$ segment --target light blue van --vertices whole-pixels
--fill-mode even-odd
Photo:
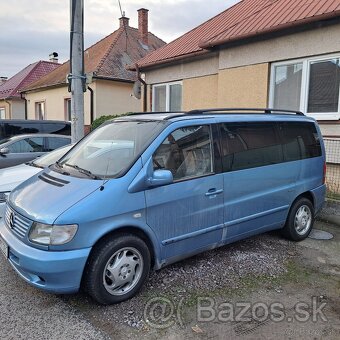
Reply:
[[[98,303],[109,304],[120,302],[135,295],[148,277],[149,272],[198,253],[257,234],[280,228],[285,236],[296,241],[305,240],[312,228],[315,214],[320,210],[325,198],[325,151],[319,127],[315,121],[299,112],[267,109],[213,109],[176,113],[156,113],[136,114],[111,121],[95,130],[81,141],[56,163],[33,177],[12,191],[7,204],[5,218],[0,224],[0,249],[17,273],[31,285],[51,292],[72,293],[83,287]]]

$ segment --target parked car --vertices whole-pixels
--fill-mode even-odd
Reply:
[[[22,164],[0,170],[0,218],[3,218],[4,216],[5,203],[11,191],[17,186],[43,169],[54,163],[62,157],[65,153],[71,149],[72,145],[70,143],[69,145],[59,148],[51,152],[32,161]]]
[[[67,145],[71,143],[71,137],[67,136],[48,134],[35,134],[31,135],[21,135],[13,137],[0,141],[0,169],[13,166],[27,162],[32,160],[46,153],[54,150],[60,147]]]
[[[30,120],[0,119],[0,140],[6,139],[17,135],[39,133],[56,134],[67,135],[71,136],[71,126],[70,122],[63,121],[45,120]]]
[[[145,282],[151,269],[158,269],[192,255],[260,233],[280,228],[286,237],[298,241],[305,239],[312,229],[315,214],[320,210],[325,198],[325,152],[321,133],[315,120],[302,114],[271,110],[214,109],[179,113],[151,113],[126,116],[107,123],[90,133],[55,164],[31,178],[12,191],[6,207],[5,221],[0,223],[0,248],[17,273],[33,286],[52,292],[69,293],[78,291],[81,284],[96,301],[103,304],[118,303],[134,296]]]

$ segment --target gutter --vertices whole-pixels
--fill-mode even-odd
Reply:
[[[94,120],[94,91],[89,85],[88,88],[90,92],[90,120],[91,126]]]
[[[205,50],[200,50],[195,52],[184,55],[177,56],[166,59],[156,61],[151,63],[138,65],[138,64],[128,66],[127,69],[131,71],[137,71],[137,66],[140,70],[143,69],[160,65],[167,64],[178,61],[179,60],[183,60],[194,57],[208,54],[211,51]]]
[[[147,110],[147,83],[141,78],[140,74],[140,70],[137,63],[136,62],[135,66],[137,73],[137,77],[139,81],[143,84],[143,112],[146,112]]]
[[[26,121],[28,117],[27,110],[28,112],[27,107],[27,100],[23,94],[24,93],[20,93],[21,100],[22,98],[25,102],[25,119]]]
[[[270,27],[264,30],[247,33],[233,38],[225,38],[213,41],[213,40],[208,41],[204,41],[198,44],[199,47],[205,49],[210,49],[219,45],[227,44],[227,43],[245,39],[254,37],[268,33],[272,33],[286,29],[294,27],[300,26],[311,23],[315,23],[319,21],[335,18],[340,16],[340,11],[336,11],[334,12],[326,13],[319,16],[317,18],[314,16],[307,18],[294,22],[287,23],[280,25],[275,26],[277,27]]]
[[[5,103],[7,103],[9,106],[9,119],[13,118],[12,117],[12,103],[8,101],[8,98],[6,98],[4,99]]]

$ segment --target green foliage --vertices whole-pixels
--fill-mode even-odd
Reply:
[[[105,122],[105,121],[113,119],[118,117],[125,116],[131,114],[131,112],[126,112],[128,113],[125,113],[117,115],[104,115],[94,120],[92,124],[91,125],[91,130],[93,130],[95,129]]]

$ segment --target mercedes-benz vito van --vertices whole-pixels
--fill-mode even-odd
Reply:
[[[178,113],[154,113],[136,114],[113,120],[94,130],[53,165],[33,177],[12,191],[7,204],[5,218],[0,224],[0,249],[17,273],[33,286],[57,293],[71,293],[83,286],[96,301],[103,304],[117,303],[135,295],[146,280],[151,269],[157,270],[164,266],[192,255],[254,235],[280,228],[285,236],[296,241],[304,240],[311,231],[315,215],[321,208],[325,195],[325,152],[320,130],[315,120],[297,112],[271,110],[213,109]]]

